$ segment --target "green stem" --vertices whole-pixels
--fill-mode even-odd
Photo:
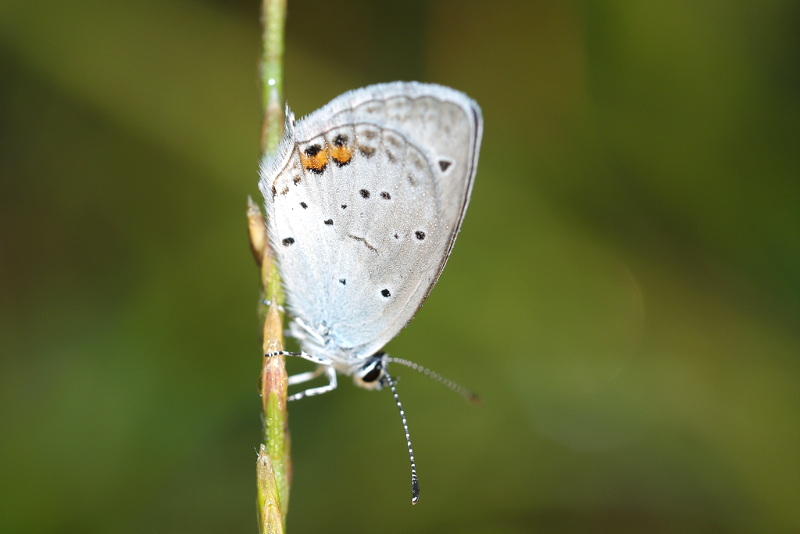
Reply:
[[[261,70],[262,84],[262,106],[265,113],[262,132],[262,152],[266,153],[275,150],[282,134],[283,122],[283,72],[284,32],[286,9],[286,0],[263,0],[262,7],[262,37],[263,45]]]
[[[264,442],[259,451],[257,466],[257,499],[260,533],[284,533],[288,507],[291,476],[290,445],[286,405],[287,401],[287,377],[283,356],[264,358],[261,377],[264,430]],[[263,45],[261,70],[262,84],[262,102],[264,113],[261,136],[262,155],[275,151],[280,139],[284,122],[282,85],[283,79],[283,69],[282,65],[286,0],[262,0]],[[258,209],[251,203],[248,213],[251,241],[261,266],[263,295],[273,303],[265,318],[263,340],[263,350],[265,354],[282,350],[282,322],[277,305],[284,303],[278,271],[270,253],[263,217]]]

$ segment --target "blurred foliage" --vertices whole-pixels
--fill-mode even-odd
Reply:
[[[483,150],[469,214],[445,275],[412,325],[387,347],[394,354],[431,367],[483,394],[484,404],[476,408],[410,371],[398,370],[421,475],[422,503],[409,506],[405,443],[390,395],[349,388],[290,406],[295,465],[289,532],[797,532],[800,528],[800,335],[800,128],[800,7],[790,0],[690,2],[459,0],[397,2],[289,0],[285,94],[300,116],[346,90],[376,82],[407,78],[443,83],[465,91],[482,105],[486,122]],[[0,4],[0,355],[0,483],[2,532],[255,532],[254,469],[260,426],[256,381],[259,373],[258,274],[247,246],[245,196],[255,194],[260,114],[257,63],[260,50],[257,2],[209,1],[68,2],[7,0]]]

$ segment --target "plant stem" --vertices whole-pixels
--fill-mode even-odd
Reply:
[[[271,255],[264,218],[256,204],[248,198],[248,224],[252,249],[261,269],[262,296],[272,302],[268,311],[260,310],[260,317],[265,315],[262,348],[264,355],[261,378],[261,388],[264,430],[264,441],[259,450],[257,465],[257,500],[260,533],[284,533],[288,508],[291,473],[290,443],[286,405],[288,381],[283,356],[266,357],[267,354],[283,350],[282,321],[278,305],[284,303],[278,271]],[[261,64],[263,119],[261,137],[262,157],[274,151],[279,142],[283,127],[282,62],[286,0],[262,0],[263,47]]]
[[[261,148],[263,153],[271,152],[276,148],[282,132],[283,124],[283,72],[284,32],[286,9],[286,0],[262,0],[262,38],[263,44],[261,69],[262,89],[262,106],[265,114],[262,126]]]

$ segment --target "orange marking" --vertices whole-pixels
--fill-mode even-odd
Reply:
[[[341,146],[330,146],[326,147],[332,159],[334,159],[340,166],[349,163],[353,156],[353,152],[351,148],[345,145]]]
[[[321,150],[311,157],[301,152],[300,157],[301,163],[305,169],[319,173],[323,172],[328,163],[328,156],[327,151]]]

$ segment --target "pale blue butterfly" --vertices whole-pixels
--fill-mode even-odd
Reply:
[[[420,370],[468,397],[474,396],[469,391],[414,363],[391,357],[379,350],[409,322],[437,281],[451,252],[468,204],[477,165],[482,132],[482,114],[477,104],[463,93],[439,85],[397,81],[349,91],[299,121],[287,112],[286,130],[277,150],[262,161],[260,187],[266,202],[268,235],[278,263],[291,316],[290,333],[300,342],[302,353],[288,353],[318,364],[317,370],[290,377],[290,386],[325,374],[329,383],[291,395],[290,400],[327,392],[337,386],[337,372],[351,376],[357,385],[371,390],[389,386],[400,411],[411,460],[413,503],[419,499],[419,487],[406,419],[393,380],[386,370],[390,361]]]

